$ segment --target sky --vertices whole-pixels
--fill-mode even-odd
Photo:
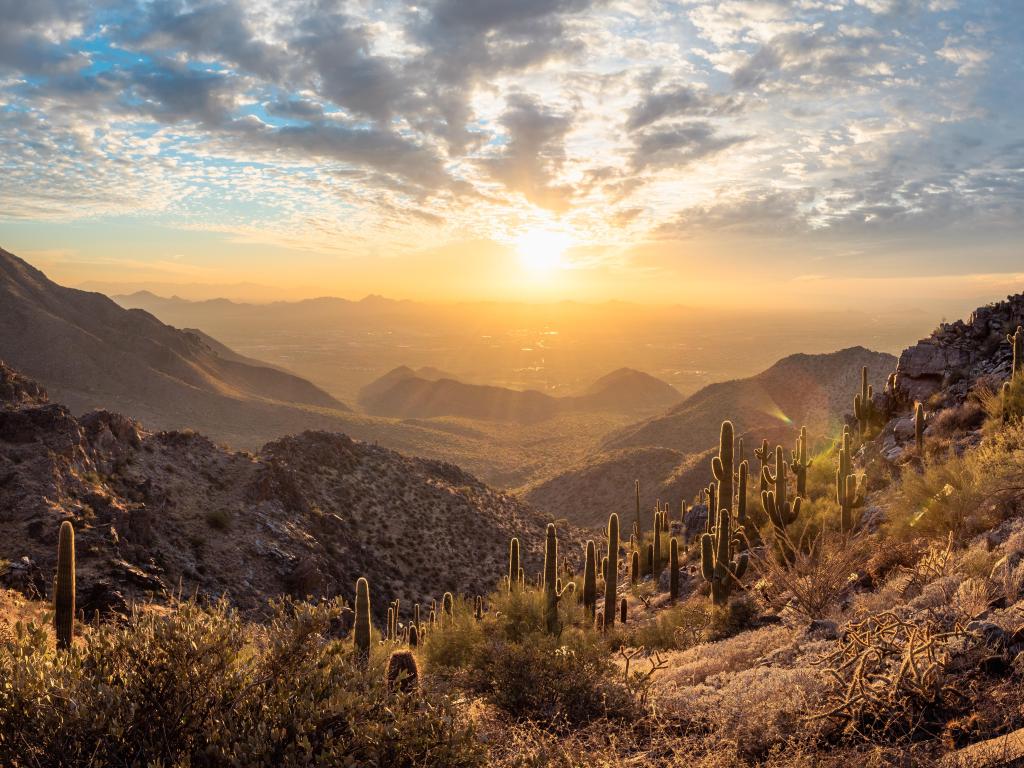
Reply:
[[[419,2],[300,0],[126,1],[0,0],[0,243],[68,285],[287,298],[326,295],[437,299],[617,300],[709,306],[935,306],[1024,290],[1024,6],[1020,0],[723,0],[719,2],[556,0],[426,0]]]

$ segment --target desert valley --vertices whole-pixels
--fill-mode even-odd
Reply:
[[[1009,0],[729,0],[725,2],[241,0],[0,0],[0,766],[14,768],[386,767],[391,768],[998,768],[1024,765],[1024,191],[1022,8]]]

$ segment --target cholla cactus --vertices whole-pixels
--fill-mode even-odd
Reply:
[[[76,569],[74,531],[72,524],[68,521],[63,521],[59,529],[57,574],[54,589],[54,619],[57,648],[61,650],[70,650],[73,641],[76,592]]]
[[[1013,351],[1013,359],[1011,373],[1011,377],[1016,377],[1024,368],[1024,328],[1018,326],[1015,332],[1007,335],[1007,341],[1012,345]]]
[[[792,460],[790,466],[794,474],[796,481],[796,495],[802,498],[806,498],[807,471],[811,464],[807,454],[807,428],[802,426],[796,444],[796,449],[791,452]]]
[[[873,394],[873,389],[868,383],[868,367],[864,366],[861,373],[861,386],[860,393],[856,395],[854,399],[854,413],[858,421],[859,434],[862,441],[865,439],[870,423],[874,415],[874,408],[872,400]]]
[[[612,513],[609,518],[607,534],[608,541],[607,550],[607,570],[605,578],[605,620],[607,628],[611,628],[614,624],[614,608],[616,599],[619,543],[619,520],[617,514]]]
[[[544,567],[544,613],[546,629],[549,634],[557,634],[559,627],[557,606],[558,602],[557,575],[557,536],[554,524],[548,524],[547,528]]]
[[[586,544],[586,550],[584,570],[583,595],[583,604],[586,611],[589,615],[593,616],[596,609],[597,583],[596,547],[593,540],[588,540]]]
[[[739,582],[746,571],[748,563],[748,555],[746,551],[739,552],[743,544],[739,531],[734,533],[731,529],[731,515],[728,509],[722,508],[719,512],[716,525],[712,531],[703,535],[701,541],[701,561],[703,578],[711,583],[712,599],[714,605],[720,606],[726,604],[732,590]]]
[[[356,588],[355,611],[354,642],[358,661],[365,669],[369,662],[371,635],[370,602],[369,586],[367,579],[361,577],[357,581]]]

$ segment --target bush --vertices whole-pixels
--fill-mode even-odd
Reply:
[[[331,638],[339,605],[276,604],[273,620],[266,626],[247,625],[222,604],[208,609],[186,601],[167,610],[152,609],[133,613],[123,624],[92,627],[70,653],[56,652],[42,627],[21,625],[0,653],[0,676],[6,683],[0,690],[0,764],[14,766],[246,765],[259,766],[342,764],[476,766],[484,761],[471,729],[460,724],[452,704],[441,695],[426,693],[395,694],[384,683],[384,651],[377,649],[367,672],[355,663],[350,642]]]

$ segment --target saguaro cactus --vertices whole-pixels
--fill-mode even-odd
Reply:
[[[1018,326],[1015,332],[1007,335],[1007,341],[1012,345],[1013,351],[1013,357],[1011,373],[1011,377],[1016,377],[1024,368],[1024,328]]]
[[[1004,424],[1009,422],[1013,415],[1011,412],[1011,394],[1012,388],[1010,382],[1003,382],[1001,389],[1001,417]]]
[[[718,492],[718,508],[732,509],[734,494],[734,465],[733,461],[734,441],[734,431],[732,423],[727,420],[721,424],[719,455],[712,459],[712,471],[717,482]]]
[[[454,598],[451,592],[445,592],[443,596],[442,605],[442,611],[445,623],[450,625],[453,620],[454,602]]]
[[[627,600],[624,596],[620,601],[620,623],[625,624],[627,620]]]
[[[729,595],[746,571],[748,563],[748,552],[742,552],[735,554],[742,542],[731,532],[731,516],[728,509],[722,508],[719,512],[716,525],[712,532],[703,534],[701,541],[701,562],[703,578],[711,583],[712,597],[713,604],[720,606],[728,602]]]
[[[409,628],[408,637],[408,642],[410,647],[414,648],[418,646],[419,638],[419,630],[416,624],[412,624]]]
[[[357,581],[356,586],[354,640],[357,658],[364,669],[368,664],[369,660],[371,636],[370,601],[369,585],[367,579],[360,577]]]
[[[583,602],[585,610],[593,617],[596,609],[597,581],[596,548],[593,540],[588,540],[586,544],[586,550],[584,570],[583,597]]]
[[[640,483],[639,479],[635,479],[635,499],[636,503],[635,514],[635,524],[634,529],[638,540],[642,535],[642,526],[640,502]]]
[[[769,489],[763,470],[767,467],[772,455],[768,440],[764,438],[760,448],[754,450],[754,454],[759,462],[759,471],[760,483],[759,492],[762,493]]]
[[[605,620],[607,628],[611,628],[614,624],[615,613],[614,608],[616,600],[619,542],[619,520],[617,514],[612,513],[608,521],[607,570],[605,581]]]
[[[396,619],[394,605],[388,607],[387,627],[386,640],[393,642],[396,638]]]
[[[915,406],[914,422],[915,430],[915,443],[917,452],[919,456],[923,456],[924,452],[924,431],[927,424],[927,417],[923,405],[918,401]]]
[[[841,532],[853,531],[853,513],[858,497],[858,486],[856,477],[852,471],[852,458],[851,437],[848,425],[843,432],[839,454],[839,465],[836,472],[836,487],[837,501],[841,509]]]
[[[806,497],[807,472],[811,463],[808,459],[807,454],[807,428],[802,426],[797,440],[795,450],[791,452],[792,460],[790,466],[794,474],[796,481],[796,495],[802,498]]]
[[[640,556],[638,551],[633,550],[631,555],[630,570],[630,578],[631,584],[635,584],[639,582],[640,576]]]
[[[54,617],[57,648],[63,650],[70,649],[73,640],[76,591],[76,570],[74,536],[74,530],[70,521],[63,521],[59,529],[57,573],[54,589],[54,602],[55,610]]]
[[[544,614],[547,633],[557,634],[559,628],[557,606],[558,601],[557,578],[557,538],[555,524],[548,524],[546,538],[544,566]]]
[[[661,536],[662,528],[660,522],[660,512],[655,513],[653,536],[653,556],[652,575],[657,576],[661,569]]]
[[[677,540],[673,537],[670,541],[670,553],[669,557],[670,573],[670,598],[673,602],[679,597],[679,566],[678,547]]]
[[[785,533],[786,527],[796,520],[799,515],[802,499],[798,496],[793,503],[788,502],[788,495],[786,474],[787,466],[785,462],[783,448],[777,445],[775,453],[775,468],[774,473],[766,466],[762,473],[766,481],[772,489],[762,493],[762,506],[773,526],[780,544],[785,541]]]
[[[869,425],[874,413],[872,400],[873,394],[873,389],[868,383],[868,367],[863,365],[861,373],[861,383],[860,392],[854,397],[854,412],[858,422],[859,435],[862,441],[866,436]]]
[[[647,575],[654,575],[654,546],[652,542],[647,545],[647,550],[645,566],[645,571]]]
[[[518,585],[520,580],[520,547],[518,538],[514,537],[510,540],[509,558],[508,581],[509,591],[514,591]]]

